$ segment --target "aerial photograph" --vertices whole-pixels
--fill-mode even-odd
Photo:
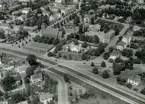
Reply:
[[[0,0],[0,104],[145,104],[145,0]]]

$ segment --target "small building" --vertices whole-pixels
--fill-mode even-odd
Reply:
[[[115,36],[115,31],[114,30],[110,30],[108,33],[104,34],[103,44],[104,43],[109,43]]]
[[[128,77],[127,83],[129,83],[135,87],[138,87],[141,83],[141,76],[132,74],[129,78]]]
[[[122,41],[126,43],[126,45],[129,45],[132,39],[132,34],[128,34],[122,38]]]
[[[24,8],[23,10],[22,8],[22,12],[21,10],[22,14],[28,15],[27,14],[31,11],[33,10],[30,8]]]
[[[142,28],[138,26],[134,26],[133,29],[133,31],[138,31]]]
[[[113,52],[111,54],[109,59],[115,60],[116,58],[121,56],[121,53],[117,50],[113,50]]]
[[[89,25],[89,31],[98,32],[100,31],[101,26],[98,24],[94,25]]]
[[[117,44],[116,49],[117,49],[121,51],[123,51],[123,49],[125,49],[127,45],[126,44],[124,41],[121,41]]]
[[[38,28],[38,26],[32,26],[34,27],[28,26],[24,26],[24,28],[23,29],[27,31],[33,31],[33,32],[37,30]]]
[[[28,101],[22,101],[18,103],[16,104],[28,104]]]
[[[14,67],[13,65],[6,65],[2,67],[4,68],[3,69],[7,71],[9,71],[15,68]]]
[[[46,104],[50,102],[52,99],[53,101],[53,95],[49,93],[44,93],[39,95],[39,99],[42,104]]]
[[[21,65],[23,66],[19,66],[15,68],[15,71],[21,74],[22,73],[26,73],[26,69],[29,67],[26,65]]]
[[[43,77],[42,79],[42,74],[40,73],[35,73],[35,74],[30,76],[30,79],[32,83],[36,83],[42,81]]]

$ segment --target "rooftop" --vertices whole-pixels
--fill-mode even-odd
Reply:
[[[49,93],[44,93],[39,95],[40,101],[43,101],[48,99],[49,98],[53,97],[53,95]]]

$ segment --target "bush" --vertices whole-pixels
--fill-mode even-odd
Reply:
[[[106,60],[110,57],[110,53],[104,53],[103,59],[104,58]]]
[[[106,63],[103,61],[102,60],[101,67],[105,68],[103,67],[106,67]]]
[[[109,75],[108,71],[104,71],[102,74],[102,78],[106,79],[110,77],[110,73]]]
[[[98,74],[99,72],[97,67],[96,67],[95,68],[94,67],[92,71],[94,74]]]
[[[95,66],[94,62],[92,62],[91,65],[92,67]]]
[[[113,73],[115,75],[120,75],[121,73],[121,71],[114,70]]]
[[[141,60],[137,58],[133,60],[134,64],[141,64]]]

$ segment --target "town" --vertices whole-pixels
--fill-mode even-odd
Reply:
[[[145,0],[0,0],[0,104],[145,104],[145,29]]]

